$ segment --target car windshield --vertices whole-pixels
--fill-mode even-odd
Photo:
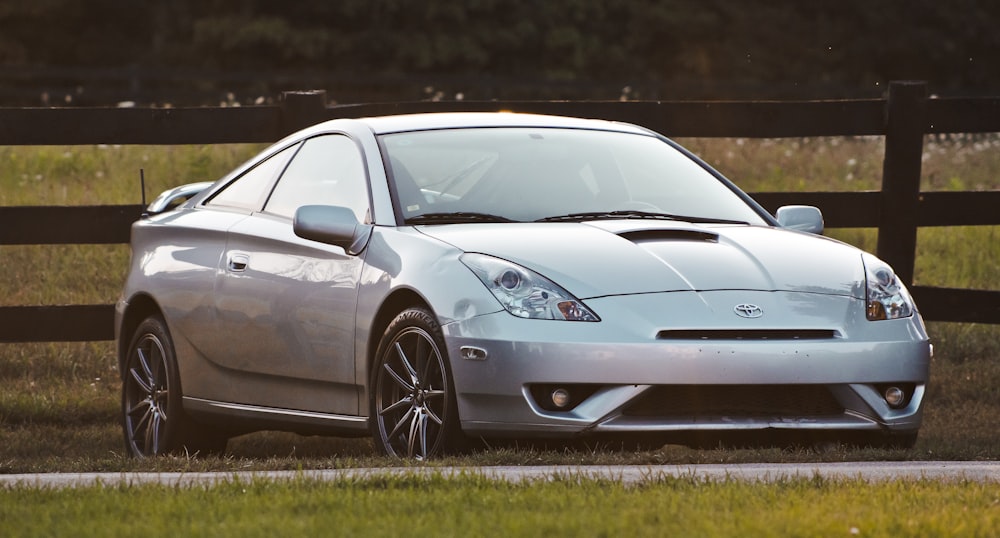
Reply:
[[[657,218],[703,222],[765,224],[764,219],[729,187],[687,156],[655,136],[608,131],[552,128],[512,128],[500,127],[433,130],[390,134],[381,136],[399,206],[406,223],[569,221],[608,218]]]

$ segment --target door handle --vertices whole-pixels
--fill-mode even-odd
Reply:
[[[235,272],[241,272],[245,271],[249,263],[249,256],[245,254],[234,254],[229,257],[228,266],[228,270]]]

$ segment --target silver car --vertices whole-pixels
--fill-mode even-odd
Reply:
[[[822,236],[823,219],[816,207],[790,206],[772,216],[729,181],[674,142],[639,126],[604,121],[507,113],[462,113],[331,120],[288,136],[216,183],[187,185],[162,194],[132,229],[132,261],[116,313],[124,437],[131,455],[223,451],[229,436],[266,428],[338,436],[372,436],[379,452],[419,460],[462,447],[471,439],[639,439],[659,443],[676,439],[693,444],[728,436],[763,439],[775,433],[894,446],[913,446],[920,425],[932,347],[913,301],[890,267],[872,255]]]

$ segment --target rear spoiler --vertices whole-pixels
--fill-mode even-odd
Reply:
[[[147,206],[145,215],[153,215],[165,212],[173,209],[211,186],[215,182],[199,182],[182,185],[163,192]]]

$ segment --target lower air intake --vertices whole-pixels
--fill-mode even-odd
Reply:
[[[653,387],[623,412],[626,416],[647,417],[681,417],[688,418],[725,416],[734,417],[812,417],[841,415],[844,410],[824,385],[670,385]]]

